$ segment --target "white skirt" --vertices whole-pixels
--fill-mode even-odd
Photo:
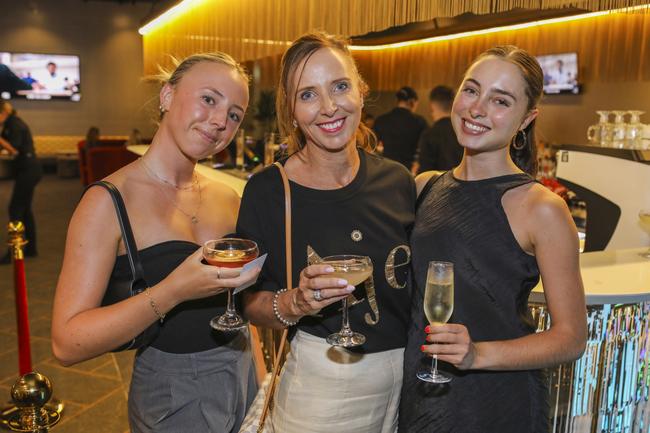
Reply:
[[[397,431],[397,419],[403,372],[403,348],[371,354],[357,354],[331,346],[323,339],[298,330],[291,343],[291,351],[284,365],[276,390],[271,418],[275,431],[279,433],[393,433]]]

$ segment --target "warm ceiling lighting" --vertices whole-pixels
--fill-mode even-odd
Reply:
[[[650,9],[650,4],[638,6],[611,10],[587,13],[563,17],[540,20],[525,23],[495,27],[491,28],[439,36],[415,40],[379,45],[350,45],[349,48],[356,51],[371,51],[401,48],[415,45],[431,43],[441,41],[448,41],[468,37],[488,34],[506,31],[518,30],[532,27],[566,22],[592,18],[615,13],[636,11]]]
[[[138,31],[142,36],[146,35],[159,28],[167,24],[190,10],[203,3],[208,0],[183,0],[183,1],[169,9],[159,16],[140,28]]]

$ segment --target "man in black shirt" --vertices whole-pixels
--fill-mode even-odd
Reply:
[[[32,200],[35,187],[41,178],[42,172],[41,166],[36,157],[31,133],[26,123],[18,117],[12,107],[8,102],[0,100],[0,146],[14,156],[13,169],[15,181],[9,205],[9,217],[11,221],[22,221],[25,226],[25,238],[28,242],[24,251],[26,256],[32,257],[37,255],[35,222],[32,210]],[[4,258],[0,259],[0,263],[5,264],[12,262],[9,252]]]
[[[417,148],[418,139],[423,130],[427,127],[426,119],[414,113],[417,107],[418,101],[417,93],[410,87],[404,85],[396,94],[397,102],[397,106],[389,112],[382,115],[377,118],[373,128],[383,149],[383,156],[401,163],[409,170],[413,162]]]
[[[419,154],[417,163],[413,166],[413,171],[417,173],[432,170],[446,171],[456,167],[459,163],[463,154],[463,149],[458,142],[451,123],[450,114],[454,97],[454,91],[446,86],[437,86],[430,93],[431,116],[434,122],[433,126],[424,131],[420,137],[418,147]]]

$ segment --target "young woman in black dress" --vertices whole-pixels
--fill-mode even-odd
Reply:
[[[586,324],[584,292],[579,269],[577,233],[565,202],[533,180],[536,167],[534,129],[543,83],[542,71],[536,60],[523,50],[510,46],[494,47],[480,55],[468,70],[454,102],[451,117],[459,142],[465,149],[460,166],[443,174],[428,172],[418,176],[419,205],[411,238],[414,275],[416,282],[409,339],[405,355],[405,371],[400,414],[400,431],[412,432],[548,432],[548,389],[541,369],[574,360],[582,354],[586,339]],[[430,260],[451,261],[455,268],[455,305],[449,324],[429,324],[424,317],[423,302],[427,265]],[[537,333],[526,306],[529,294],[541,275],[552,321],[549,330]],[[453,377],[447,385],[433,385],[417,380],[416,372],[426,368],[432,355],[437,355],[442,370]]]

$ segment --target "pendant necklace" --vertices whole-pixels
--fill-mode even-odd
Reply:
[[[200,221],[197,216],[202,204],[202,190],[201,185],[195,173],[192,182],[189,186],[181,187],[159,176],[149,168],[142,157],[139,160],[144,168],[146,173],[154,180],[174,188],[180,191],[192,190],[196,184],[198,188],[199,201],[196,209],[194,213],[190,214],[181,208],[173,198],[168,195],[164,188],[160,187],[161,191],[167,200],[179,211],[188,218],[189,218],[192,224],[196,224]]]

